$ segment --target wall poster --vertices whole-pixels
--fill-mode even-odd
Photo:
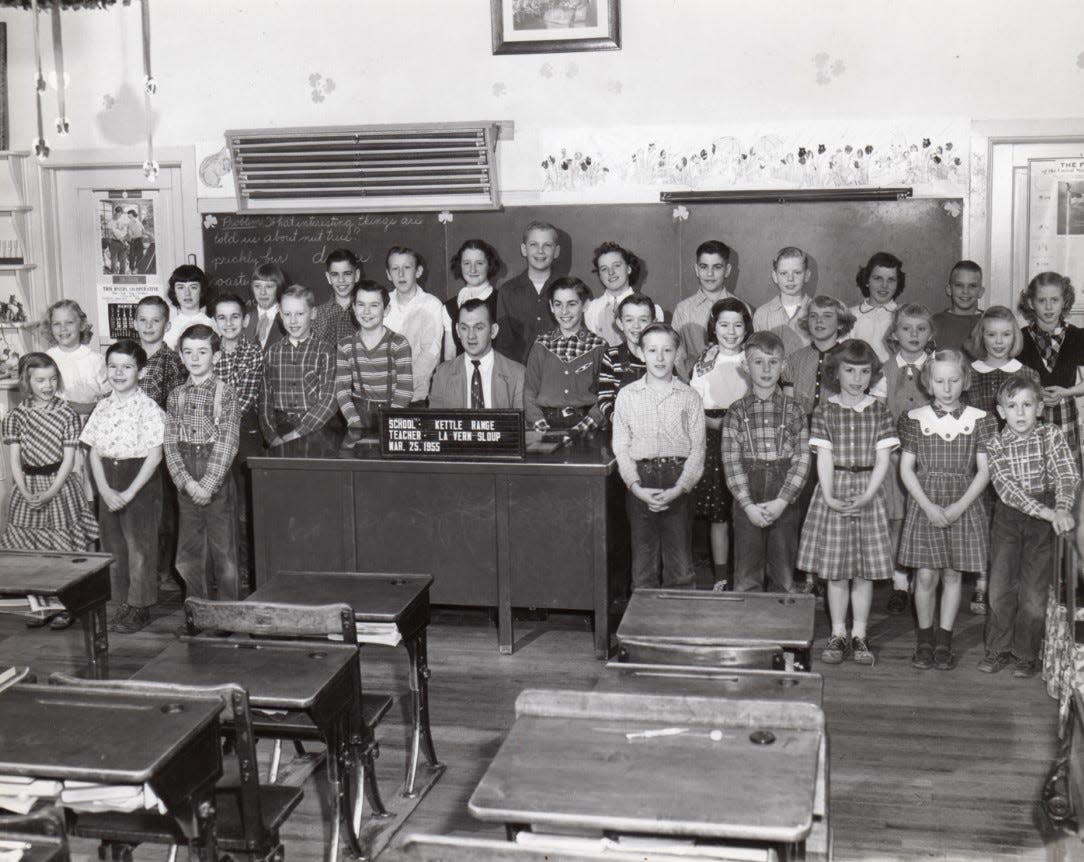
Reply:
[[[1042,272],[1052,270],[1070,278],[1078,293],[1073,314],[1084,312],[1084,190],[1084,159],[1029,159],[1029,187],[1027,280]]]
[[[138,337],[134,328],[135,306],[139,299],[151,293],[163,294],[163,284],[157,261],[155,234],[156,226],[155,219],[158,194],[157,190],[103,190],[96,195],[95,204],[100,237],[101,260],[95,267],[100,274],[98,280],[98,319],[103,322],[106,331],[99,333],[103,341]]]

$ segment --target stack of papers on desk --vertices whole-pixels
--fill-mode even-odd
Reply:
[[[24,851],[30,849],[31,845],[23,841],[16,841],[0,839],[0,862],[19,862],[23,855]]]
[[[153,791],[149,784],[137,785],[111,785],[69,780],[64,782],[60,795],[60,802],[63,806],[80,811],[117,811],[128,812],[154,809],[162,814],[166,814],[166,807]]]
[[[373,623],[361,622],[356,624],[357,639],[359,643],[384,645],[394,647],[401,643],[401,635],[395,623]],[[328,639],[335,641],[342,641],[342,636],[337,634],[331,634]]]
[[[61,782],[47,779],[37,779],[22,776],[2,775],[0,779],[0,808],[19,814],[27,814],[40,798],[55,799],[62,789]]]

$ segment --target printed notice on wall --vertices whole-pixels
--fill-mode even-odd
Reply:
[[[100,259],[94,268],[99,271],[97,293],[98,318],[104,331],[100,333],[101,340],[107,343],[122,338],[138,338],[134,325],[136,303],[145,296],[152,294],[163,295],[162,281],[157,260],[156,217],[157,190],[120,189],[116,190],[100,190],[96,193],[95,216],[100,237]]]
[[[1072,159],[1029,159],[1028,259],[1027,276],[1029,280],[1039,273],[1052,270],[1069,277],[1079,293],[1084,287],[1084,158]],[[1084,295],[1076,303],[1077,309],[1084,308]]]

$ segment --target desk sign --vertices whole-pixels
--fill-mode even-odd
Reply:
[[[380,410],[380,440],[382,457],[415,460],[522,460],[525,456],[525,437],[523,412],[519,410],[442,410],[418,409],[386,410]]]

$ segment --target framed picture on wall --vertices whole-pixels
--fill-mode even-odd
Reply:
[[[491,0],[493,54],[545,53],[581,51],[616,50],[620,48],[619,8],[621,0]]]

